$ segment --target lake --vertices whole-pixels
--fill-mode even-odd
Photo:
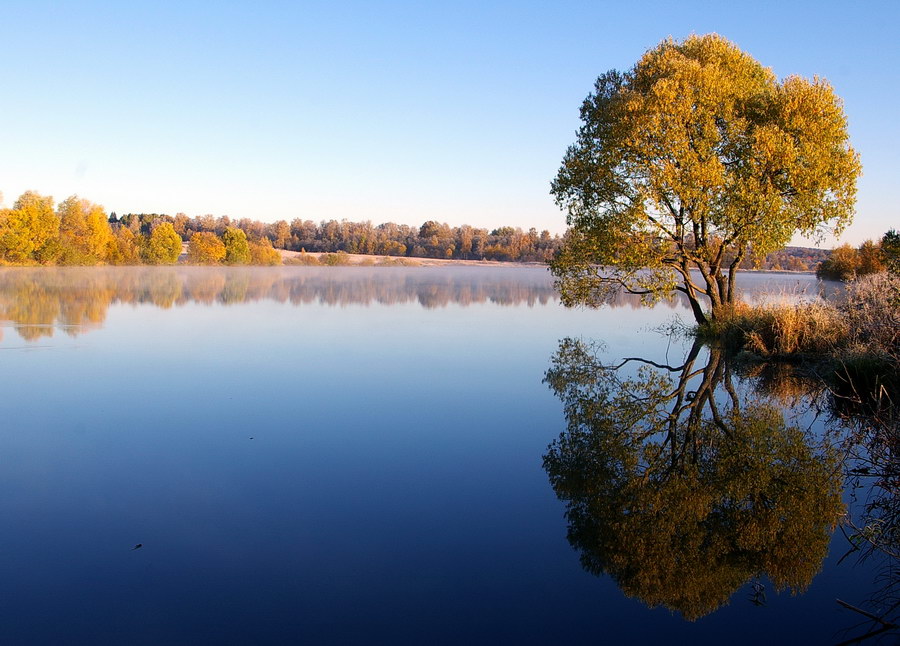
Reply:
[[[882,561],[842,558],[851,545],[834,523],[853,499],[823,447],[830,417],[794,390],[758,405],[761,376],[749,368],[735,371],[706,349],[691,357],[691,339],[666,332],[691,324],[689,309],[676,300],[648,309],[625,297],[602,309],[564,309],[541,268],[174,268],[0,269],[0,352],[6,396],[0,401],[0,547],[0,644],[483,643],[835,643],[852,636],[863,617],[836,604],[837,598],[862,608],[877,591]],[[656,429],[647,412],[664,413],[669,400],[661,397],[634,413],[648,425],[647,437],[623,440],[606,421],[631,410],[617,392],[660,393],[652,364],[660,364],[674,385],[684,377],[683,402],[720,406],[719,437],[709,414],[688,435]],[[749,294],[815,294],[821,286],[809,275],[745,274],[740,281]],[[669,443],[678,466],[656,480],[641,477],[644,462],[656,459],[643,446]],[[698,499],[684,483],[694,483],[708,502],[686,529],[666,501]],[[783,450],[776,459],[782,475],[767,476],[768,452]],[[617,371],[597,368],[632,358]],[[791,472],[807,478],[794,487]]]

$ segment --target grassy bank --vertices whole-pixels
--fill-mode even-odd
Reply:
[[[703,341],[723,344],[733,351],[743,353],[747,359],[770,363],[776,362],[793,363],[829,379],[836,388],[849,388],[874,394],[891,396],[895,401],[900,389],[900,276],[883,273],[862,278],[849,284],[844,295],[833,301],[752,305],[739,303],[712,322],[697,329],[697,334]]]

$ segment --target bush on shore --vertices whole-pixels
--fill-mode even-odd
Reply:
[[[849,284],[843,297],[834,302],[820,300],[796,304],[767,304],[759,305],[737,304],[713,323],[699,328],[698,335],[706,340],[717,340],[734,349],[747,351],[762,357],[780,359],[801,359],[808,355],[828,355],[833,358],[867,355],[900,365],[900,276],[881,273],[863,277]]]

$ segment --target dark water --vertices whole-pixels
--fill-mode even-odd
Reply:
[[[653,523],[629,526],[635,510],[621,509],[611,521],[591,501],[597,466],[608,455],[547,450],[562,433],[594,424],[564,403],[578,394],[577,370],[597,371],[581,357],[559,358],[562,339],[602,341],[598,362],[636,356],[675,366],[689,357],[690,341],[660,332],[690,315],[677,301],[648,309],[626,299],[601,310],[565,310],[559,303],[543,269],[418,268],[138,269],[4,270],[0,273],[1,360],[4,389],[0,415],[0,644],[390,643],[836,643],[862,618],[836,604],[838,598],[862,607],[874,592],[878,560],[837,562],[849,546],[840,529],[830,538],[835,506],[821,500],[840,475],[822,449],[827,414],[815,412],[801,396],[794,407],[777,402],[786,425],[804,433],[783,470],[804,469],[813,492],[790,491],[774,503],[785,519],[812,518],[786,538],[809,542],[789,550],[770,537],[749,547],[706,525],[700,542],[671,531],[667,550],[653,544]],[[752,292],[816,291],[814,278],[756,275],[746,283]],[[742,401],[738,420],[757,396],[741,374],[729,374]],[[718,539],[732,541],[705,578],[702,565]],[[774,579],[806,583],[803,594],[777,593]],[[563,366],[571,378],[548,388],[544,375]],[[628,558],[633,544],[654,556],[652,564]],[[662,568],[660,556],[678,544],[687,550]],[[716,361],[704,348],[693,361],[701,371]],[[768,477],[756,467],[748,466],[751,484]],[[739,473],[721,476],[732,487],[742,487]],[[594,554],[591,541],[616,543]],[[581,566],[585,557],[602,571],[595,574]],[[752,484],[746,489],[763,497],[771,491]],[[634,361],[620,375],[638,378]],[[566,537],[581,526],[581,544]]]

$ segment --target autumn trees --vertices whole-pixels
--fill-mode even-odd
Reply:
[[[65,264],[95,264],[106,261],[113,235],[103,207],[72,195],[58,205],[57,210],[59,217],[59,242],[62,248],[61,253]]]
[[[0,209],[0,263],[27,264],[54,264],[85,265],[102,263],[117,264],[131,264],[139,261],[135,242],[130,234],[120,235],[112,230],[103,207],[73,195],[54,207],[52,198],[29,191],[19,197],[11,209]]]
[[[867,240],[855,248],[848,244],[844,244],[834,249],[828,258],[818,266],[816,273],[819,278],[844,281],[848,281],[868,275],[889,271],[896,274],[900,272],[900,235],[893,229],[884,234],[880,241]]]
[[[281,264],[281,257],[266,237],[249,239],[243,229],[226,225],[216,231],[221,221],[210,217],[208,224],[215,230],[198,232],[190,227],[197,223],[182,213],[176,216],[127,214],[119,219],[115,214],[107,215],[103,207],[74,195],[55,206],[51,197],[28,191],[15,202],[12,208],[0,210],[0,264],[87,265],[103,264],[118,265],[146,264],[165,265],[177,263],[183,249],[183,236],[189,236],[188,261],[197,264]],[[282,222],[275,227],[282,235],[286,235],[286,223]]]
[[[196,232],[191,235],[188,250],[188,261],[194,264],[217,264],[225,258],[226,251],[224,242],[212,232]]]
[[[0,213],[0,254],[9,261],[21,263],[31,260],[53,262],[55,258],[60,226],[60,218],[54,210],[52,198],[42,196],[29,190],[19,197],[11,209],[3,209]]]
[[[597,305],[621,288],[652,301],[677,290],[687,295],[697,322],[703,322],[731,304],[735,296],[734,278],[741,261],[749,254],[762,255],[786,245],[795,233],[812,235],[841,230],[851,221],[860,162],[850,146],[842,104],[827,81],[790,77],[778,82],[773,73],[727,40],[714,34],[665,41],[645,54],[630,71],[603,73],[581,108],[582,125],[552,185],[552,194],[567,213],[568,230],[562,251],[551,264],[565,303]],[[709,299],[710,311],[701,308],[700,296]]]

